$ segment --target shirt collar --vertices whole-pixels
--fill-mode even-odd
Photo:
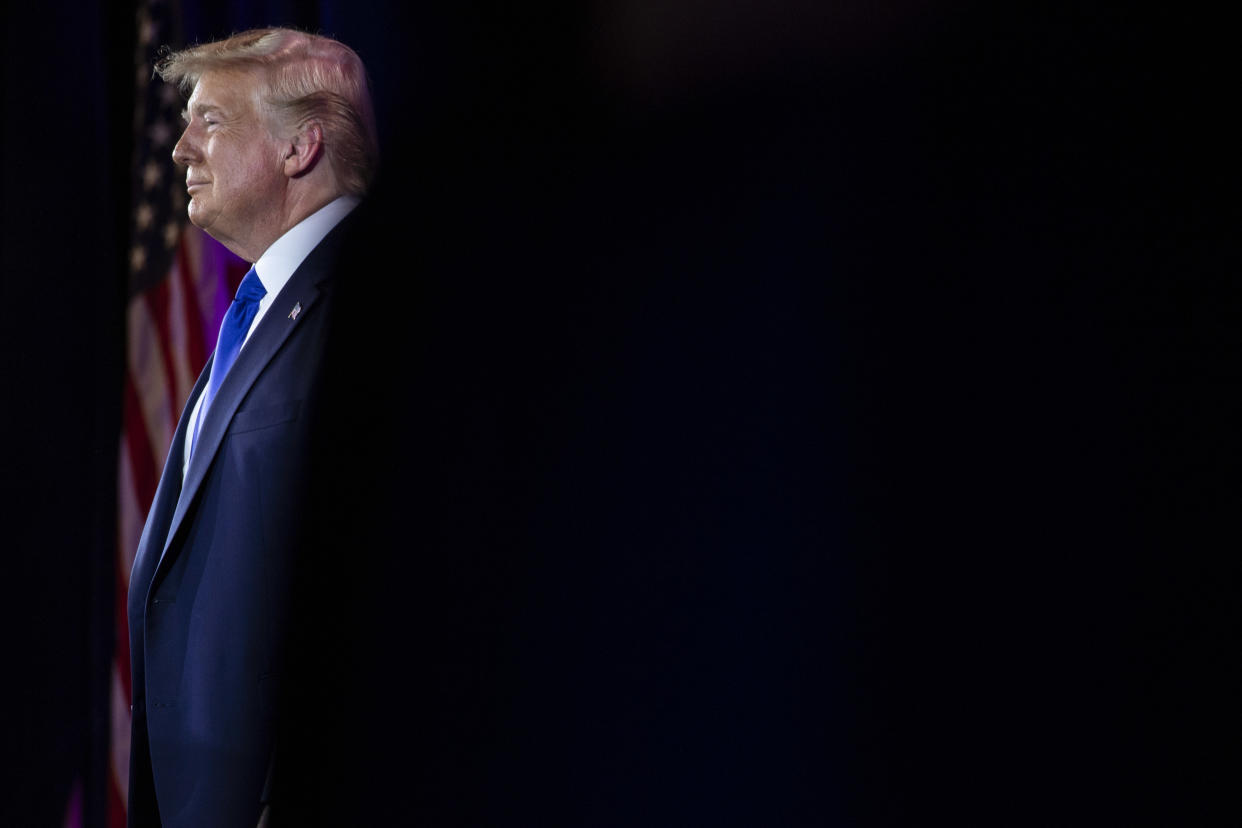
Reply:
[[[254,268],[267,293],[267,297],[274,297],[281,290],[308,255],[333,228],[360,203],[360,199],[352,196],[340,196],[301,221],[276,240],[259,258],[254,264]]]

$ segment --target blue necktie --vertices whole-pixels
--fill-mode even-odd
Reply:
[[[253,266],[243,279],[233,300],[221,324],[217,345],[208,384],[203,396],[203,402],[200,407],[191,448],[192,453],[208,410],[226,375],[236,359],[259,307],[260,300],[266,295],[266,291]]]

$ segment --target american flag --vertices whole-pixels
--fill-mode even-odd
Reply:
[[[248,266],[185,220],[186,198],[183,176],[170,157],[180,132],[183,97],[177,89],[156,79],[152,73],[162,45],[176,42],[174,4],[161,0],[143,0],[137,12],[132,225],[129,253],[129,289],[126,316],[127,339],[123,421],[118,462],[118,524],[115,615],[115,642],[111,696],[111,748],[108,793],[108,825],[114,828],[124,827],[127,807],[131,696],[127,612],[128,575],[181,410],[214,343],[219,324]]]

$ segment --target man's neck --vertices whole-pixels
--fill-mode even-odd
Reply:
[[[235,254],[245,261],[253,263],[259,259],[268,248],[290,230],[338,197],[342,194],[326,188],[317,188],[313,190],[291,190],[284,201],[275,212],[272,222],[267,222],[265,228],[255,228],[258,232],[244,242],[231,243],[224,240],[219,240]]]

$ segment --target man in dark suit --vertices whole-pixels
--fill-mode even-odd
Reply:
[[[130,826],[252,826],[267,819],[276,759],[276,717],[299,529],[304,523],[309,433],[333,290],[334,261],[354,210],[372,178],[377,154],[374,121],[364,68],[356,53],[334,40],[287,30],[255,30],[172,54],[157,67],[162,78],[190,92],[185,128],[172,157],[186,172],[190,220],[253,265],[222,325],[219,340],[183,411],[135,559],[128,602],[133,689],[129,816]]]

